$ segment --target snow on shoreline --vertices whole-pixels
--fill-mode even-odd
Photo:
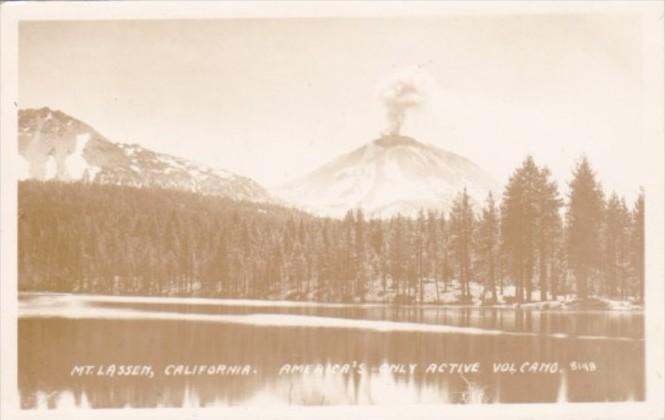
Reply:
[[[571,335],[563,333],[533,333],[436,324],[359,319],[308,315],[259,313],[251,314],[222,314],[186,313],[170,311],[146,310],[97,306],[91,303],[109,301],[100,298],[112,298],[99,296],[97,300],[87,300],[79,296],[53,294],[19,303],[19,318],[103,319],[108,320],[150,320],[202,322],[243,325],[261,327],[339,328],[383,332],[414,332],[495,336],[542,337],[561,339],[628,341],[640,341],[636,338],[580,335]]]
[[[633,308],[624,307],[617,303],[605,309],[596,308],[578,309],[572,309],[561,306],[552,306],[552,302],[538,302],[524,303],[518,306],[505,304],[489,305],[459,304],[439,304],[433,303],[396,305],[392,303],[375,302],[355,303],[324,302],[285,300],[247,299],[161,296],[130,296],[43,292],[19,292],[19,300],[37,302],[46,300],[63,304],[110,303],[141,304],[208,305],[232,307],[237,306],[261,308],[381,308],[398,306],[402,308],[445,308],[481,310],[488,309],[514,310],[519,309],[537,312],[539,311],[573,313],[607,312],[609,311],[638,313],[642,312]]]
[[[19,299],[36,300],[46,299],[63,303],[130,303],[153,304],[176,304],[199,305],[234,306],[257,307],[274,307],[297,308],[303,307],[322,308],[333,308],[356,307],[366,308],[387,306],[389,304],[377,303],[369,303],[359,304],[300,301],[278,300],[238,299],[191,297],[170,297],[162,296],[158,297],[146,296],[126,296],[56,293],[32,292],[19,292]]]

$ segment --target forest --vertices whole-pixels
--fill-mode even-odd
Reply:
[[[483,291],[477,298],[483,303],[549,301],[565,296],[583,299],[598,297],[644,302],[644,192],[630,205],[615,193],[605,194],[587,158],[582,158],[573,170],[566,198],[562,196],[548,169],[538,165],[528,156],[511,176],[500,196],[489,194],[485,203],[473,203],[465,191],[459,192],[449,212],[422,211],[417,218],[398,216],[385,220],[367,220],[361,210],[349,211],[343,219],[321,218],[293,209],[269,204],[238,201],[171,190],[150,189],[86,183],[23,181],[19,182],[18,264],[19,290],[125,295],[174,296],[309,300],[325,302],[349,302],[436,303],[456,285],[456,303],[472,303],[474,287]]]

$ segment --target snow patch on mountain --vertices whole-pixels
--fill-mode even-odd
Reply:
[[[25,180],[30,178],[30,165],[28,161],[23,157],[19,155],[19,159],[17,161],[17,168],[16,166],[17,174],[17,178],[20,180]]]
[[[46,159],[45,170],[44,179],[47,180],[51,180],[56,178],[57,174],[57,164],[56,160],[54,156],[48,156],[47,161]]]
[[[73,180],[81,180],[86,170],[91,167],[83,156],[83,152],[91,137],[90,133],[84,133],[76,135],[76,145],[74,151],[66,157],[65,164],[69,178]]]

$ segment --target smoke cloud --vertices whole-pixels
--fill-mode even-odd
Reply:
[[[386,108],[387,126],[383,131],[383,135],[399,135],[408,111],[419,107],[426,102],[428,89],[431,83],[431,78],[428,73],[419,67],[414,66],[401,69],[396,72],[379,84],[378,93],[380,99]]]

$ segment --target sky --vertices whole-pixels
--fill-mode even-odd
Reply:
[[[576,161],[586,154],[606,190],[615,190],[631,200],[649,175],[641,164],[649,148],[642,136],[642,29],[638,15],[590,15],[468,16],[388,18],[310,18],[108,21],[53,21],[21,22],[19,32],[19,106],[23,108],[52,107],[84,121],[112,141],[136,144],[249,176],[267,187],[278,186],[301,176],[340,155],[379,137],[386,126],[386,112],[376,92],[382,81],[405,68],[417,68],[430,75],[426,103],[408,113],[401,133],[469,158],[503,184],[528,153],[541,165],[548,166],[564,192]]]

